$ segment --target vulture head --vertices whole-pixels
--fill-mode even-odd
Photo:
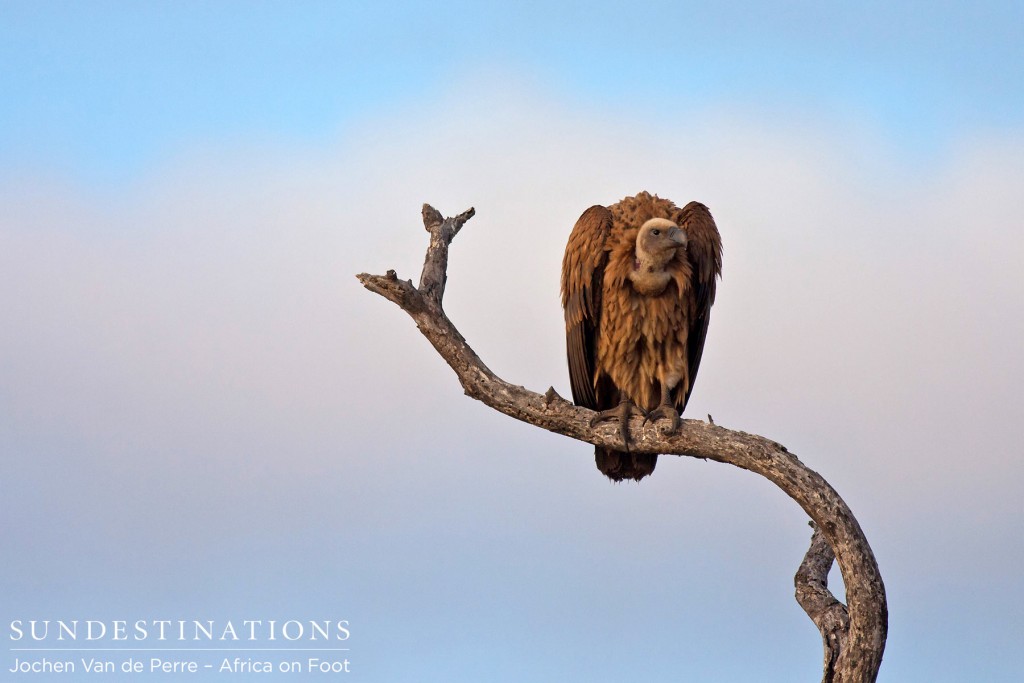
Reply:
[[[686,250],[687,236],[685,232],[670,220],[662,218],[652,218],[641,225],[636,238],[636,253],[633,269],[629,276],[635,288],[642,295],[656,295],[664,291],[672,275],[666,270],[667,264],[675,257],[679,249]]]

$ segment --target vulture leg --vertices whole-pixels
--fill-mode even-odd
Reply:
[[[681,422],[679,413],[672,401],[670,396],[671,390],[667,384],[662,384],[661,401],[658,407],[646,414],[645,423],[654,421],[660,418],[665,418],[670,420],[670,428],[664,432],[670,434],[675,432],[679,429]]]
[[[647,414],[634,404],[633,400],[625,399],[619,403],[618,407],[598,412],[591,421],[591,427],[595,426],[601,422],[613,420],[618,420],[623,439],[623,444],[625,452],[629,453],[629,432],[628,425],[630,418],[634,415],[639,415],[646,418]]]

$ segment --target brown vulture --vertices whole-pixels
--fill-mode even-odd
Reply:
[[[638,411],[648,420],[669,419],[671,431],[678,428],[700,364],[721,265],[722,248],[719,233],[707,207],[694,201],[681,208],[668,200],[644,192],[609,206],[592,206],[580,216],[569,238],[562,265],[561,293],[566,323],[568,365],[574,403],[600,412],[594,420],[618,419],[624,440],[622,451],[596,447],[596,462],[600,471],[615,481],[644,478],[654,470],[658,456],[629,453],[629,417]]]

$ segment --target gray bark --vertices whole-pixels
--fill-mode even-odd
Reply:
[[[859,683],[876,681],[888,632],[885,590],[874,555],[853,513],[829,483],[780,444],[766,438],[687,418],[678,432],[666,435],[654,424],[644,424],[642,417],[635,417],[630,421],[631,451],[695,457],[733,465],[768,478],[803,508],[815,529],[811,545],[795,577],[797,601],[822,633],[825,650],[824,683]],[[464,224],[475,214],[473,208],[453,218],[445,218],[428,204],[423,207],[423,223],[431,237],[418,289],[391,270],[384,275],[357,274],[363,286],[395,303],[412,317],[423,335],[454,370],[467,395],[511,417],[590,444],[614,448],[622,446],[617,426],[605,422],[591,428],[592,411],[573,405],[550,388],[542,395],[504,381],[485,365],[447,317],[442,309],[449,245]],[[827,575],[834,559],[838,562],[846,588],[847,605],[843,605],[827,589]]]

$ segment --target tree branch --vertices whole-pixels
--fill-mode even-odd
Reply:
[[[471,208],[454,218],[443,218],[439,212],[428,204],[423,204],[422,215],[425,228],[430,234],[430,242],[421,276],[419,290],[432,307],[440,311],[447,277],[448,249],[450,244],[461,228],[475,213],[475,209]]]
[[[768,478],[803,508],[815,527],[811,545],[795,578],[798,601],[822,633],[826,649],[823,683],[859,683],[875,681],[881,661],[887,633],[887,609],[884,586],[873,553],[855,517],[837,492],[821,477],[780,444],[762,437],[687,418],[678,432],[666,435],[654,424],[645,425],[639,416],[630,421],[631,451],[697,457],[737,466]],[[453,218],[444,218],[431,206],[423,205],[423,222],[431,237],[418,288],[398,278],[393,270],[384,275],[357,274],[363,286],[395,303],[412,317],[422,333],[454,370],[466,394],[513,418],[590,444],[614,448],[621,447],[621,437],[616,426],[603,423],[591,428],[592,411],[576,406],[559,396],[552,387],[543,395],[509,383],[496,376],[475,353],[442,310],[449,244],[464,224],[475,214],[473,208]],[[837,559],[845,582],[848,607],[844,607],[827,589],[827,575],[833,559]]]
[[[845,650],[850,623],[847,608],[828,589],[828,575],[835,557],[820,528],[810,521],[810,525],[814,530],[810,546],[794,578],[797,601],[818,628],[822,636],[824,648],[823,683],[834,681],[839,655]]]

